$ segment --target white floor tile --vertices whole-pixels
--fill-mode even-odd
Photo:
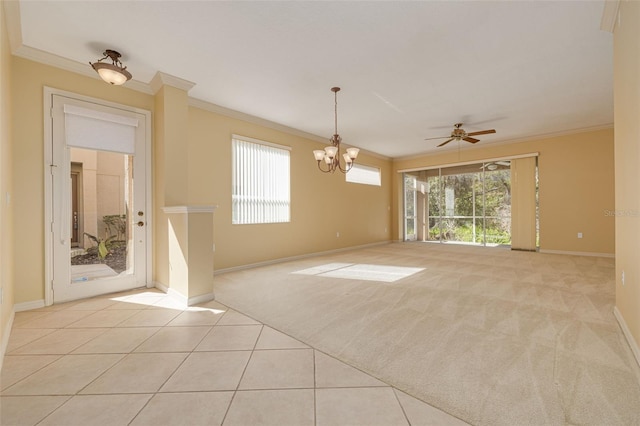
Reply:
[[[187,392],[183,393],[174,393],[156,394],[136,417],[130,425],[135,426],[145,426],[206,425],[214,426],[221,425],[233,396],[233,392]]]
[[[236,393],[224,423],[225,426],[270,426],[293,425],[297,426],[314,425],[314,389],[292,389],[288,390],[241,391]]]

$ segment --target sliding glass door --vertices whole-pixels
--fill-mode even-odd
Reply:
[[[452,242],[479,245],[510,245],[511,213],[511,178],[509,161],[496,161],[498,162],[483,163],[405,173],[405,220],[410,216],[415,218],[413,225],[417,239],[421,241],[429,241]],[[406,200],[412,200],[409,205]]]

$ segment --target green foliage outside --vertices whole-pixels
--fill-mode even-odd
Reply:
[[[511,208],[511,185],[509,168],[499,170],[438,176],[427,177],[426,182],[428,190],[429,240],[456,241],[474,243],[483,243],[486,234],[486,244],[510,244]],[[415,203],[414,199],[416,192],[412,187],[415,177],[405,174],[405,194],[407,210],[407,216],[413,216]],[[411,234],[410,223],[406,233]],[[474,236],[474,217],[475,219],[475,239]]]
[[[126,215],[104,215],[102,220],[106,227],[105,230],[106,237],[102,238],[85,232],[84,235],[96,244],[87,250],[88,253],[97,252],[98,257],[100,260],[104,260],[114,247],[124,244],[124,237],[126,233]]]

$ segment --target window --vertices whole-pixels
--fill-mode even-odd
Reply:
[[[346,181],[348,182],[355,183],[378,186],[381,186],[381,173],[379,168],[362,165],[358,164],[354,164],[352,168],[346,175]]]
[[[232,135],[232,186],[232,224],[280,223],[290,221],[290,148],[249,138]]]

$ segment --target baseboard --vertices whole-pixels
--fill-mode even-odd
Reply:
[[[41,300],[37,300],[26,302],[25,302],[14,304],[14,312],[19,312],[31,310],[35,309],[39,309],[45,307],[45,300],[43,299],[39,299]]]
[[[0,344],[0,372],[2,371],[3,361],[8,345],[9,340],[15,315],[15,310],[11,312],[11,313],[2,335],[2,341]]]
[[[617,320],[630,347],[639,366],[640,366],[640,349],[629,329],[617,306],[613,309],[614,315]]]
[[[177,301],[182,305],[186,307],[195,305],[199,303],[204,303],[209,301],[214,300],[214,292],[188,298],[182,294],[171,288],[163,284],[158,282],[154,282],[155,287],[162,291]]]
[[[154,281],[152,286],[160,290],[165,293],[168,293],[169,289],[169,287],[168,287],[163,284],[159,282]]]
[[[313,257],[361,249],[393,243],[390,241],[384,241],[382,242],[372,243],[368,244],[337,249],[319,252],[316,252],[283,258],[281,258],[250,264],[227,268],[216,270],[214,270],[214,275],[217,275],[232,272],[249,269],[281,263],[297,260]]]
[[[554,250],[540,249],[539,252],[546,254],[555,254],[568,255],[581,256],[598,257],[611,258],[615,258],[615,253],[606,253],[586,252],[570,251]]]

